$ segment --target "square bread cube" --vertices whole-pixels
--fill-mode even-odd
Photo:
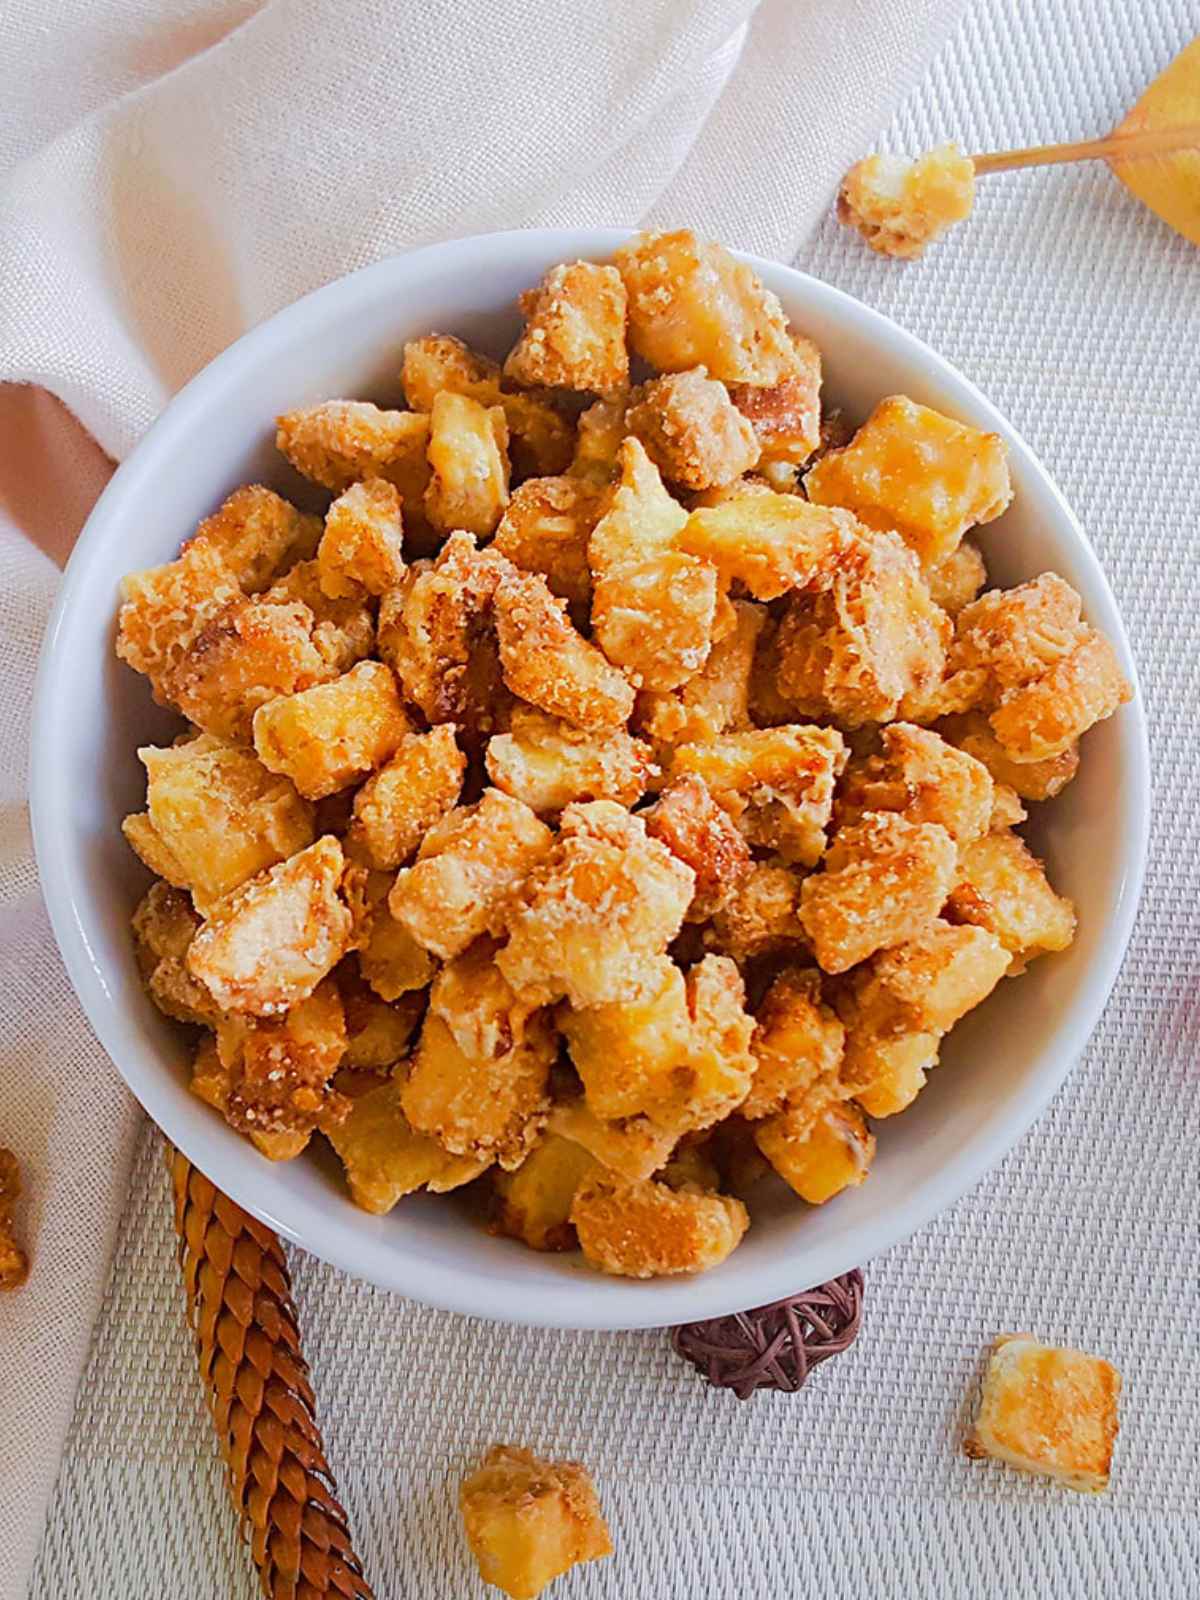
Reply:
[[[905,396],[891,396],[880,402],[846,448],[829,452],[809,473],[804,484],[813,503],[846,507],[872,528],[898,531],[926,567],[936,567],[953,552],[969,527],[998,518],[1012,499],[1006,448],[1001,437],[958,422]]]
[[[551,267],[538,286],[522,294],[518,303],[526,319],[525,330],[504,363],[504,375],[518,384],[535,387],[560,387],[604,394],[624,388],[628,384],[629,364],[625,340],[626,291],[616,268],[578,260]]]
[[[274,700],[260,707],[254,718],[254,742],[259,759],[268,770],[289,776],[300,794],[309,800],[326,797],[390,760],[413,727],[404,710],[392,671],[380,661],[364,661],[332,682]]]
[[[635,392],[626,423],[665,478],[689,490],[701,490],[733,482],[756,465],[761,450],[753,427],[731,399],[727,388],[700,368],[653,379]]]
[[[1122,1377],[1108,1361],[1076,1349],[1045,1346],[1027,1334],[1006,1334],[996,1340],[985,1377],[983,1396],[973,1432],[963,1446],[973,1459],[994,1458],[1019,1469],[1051,1478],[1069,1488],[1094,1494],[1107,1488],[1118,1425],[1117,1409]]]
[[[424,497],[425,514],[435,529],[445,532],[464,530],[483,538],[493,533],[509,500],[508,428],[502,407],[486,407],[468,396],[444,392],[435,397],[430,415],[430,431],[427,452],[431,475]]]
[[[548,1583],[577,1564],[612,1554],[611,1540],[589,1474],[580,1463],[543,1461],[527,1450],[497,1444],[488,1453],[481,1467],[464,1480],[459,1494],[466,1535],[484,1581],[499,1588],[514,1600],[535,1600]]]

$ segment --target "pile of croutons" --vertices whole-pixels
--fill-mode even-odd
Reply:
[[[985,594],[984,559],[963,533],[1003,512],[1012,496],[1002,441],[902,397],[884,399],[856,433],[820,409],[820,356],[750,269],[719,247],[679,232],[635,237],[610,263],[558,265],[521,300],[526,328],[501,367],[444,334],[415,339],[403,348],[404,410],[339,399],[279,418],[278,446],[294,468],[333,497],[322,519],[257,485],[237,490],[166,565],[126,579],[116,650],[189,725],[170,748],[145,747],[147,810],[125,820],[126,837],[157,879],[133,915],[137,952],[151,996],[166,1014],[200,1028],[191,1086],[272,1160],[295,1157],[319,1130],[341,1155],[354,1201],[380,1213],[414,1190],[443,1192],[488,1175],[494,1227],[537,1249],[575,1248],[604,1271],[641,1277],[710,1268],[734,1249],[749,1223],[743,1196],[771,1167],[806,1202],[821,1203],[868,1173],[877,1120],[912,1103],[956,1020],[1032,959],[1070,944],[1076,920],[1015,828],[1075,775],[1081,735],[1129,696],[1111,645],[1082,618],[1079,596],[1054,574]]]

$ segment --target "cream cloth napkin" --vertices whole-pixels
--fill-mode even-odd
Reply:
[[[63,974],[38,900],[24,797],[28,710],[36,649],[56,584],[52,556],[61,558],[107,471],[102,451],[121,459],[181,383],[248,327],[322,281],[405,247],[473,231],[518,225],[685,221],[740,246],[789,258],[828,206],[838,174],[860,153],[963,9],[962,0],[501,0],[67,0],[48,13],[43,0],[8,0],[0,75],[0,379],[40,387],[65,404],[82,429],[39,392],[0,389],[0,1138],[16,1150],[28,1175],[21,1220],[35,1263],[28,1286],[0,1300],[0,1598],[23,1595],[123,1204],[136,1114],[116,1074],[92,1039]]]

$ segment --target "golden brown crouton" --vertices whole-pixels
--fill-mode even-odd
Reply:
[[[629,343],[634,352],[661,372],[678,372],[704,364],[713,379],[769,385],[784,379],[794,360],[790,335],[780,304],[747,264],[738,261],[719,244],[699,241],[689,230],[640,234],[616,252],[616,259],[629,299]]]
[[[379,477],[351,485],[329,506],[317,555],[320,589],[331,598],[350,598],[365,592],[378,597],[399,583],[404,572],[401,498],[394,485]]]
[[[814,866],[825,848],[825,830],[832,812],[835,779],[846,763],[846,747],[841,735],[832,729],[788,724],[782,727],[724,734],[702,744],[679,745],[672,753],[668,776],[673,780],[690,773],[702,777],[713,795],[736,822],[750,844],[775,849],[785,862]]]
[[[505,376],[525,386],[561,387],[605,394],[622,388],[628,383],[629,365],[625,342],[626,296],[619,272],[613,267],[580,261],[551,267],[538,286],[519,297],[526,323],[525,330],[504,363]]]
[[[743,1237],[750,1221],[744,1204],[733,1197],[696,1191],[691,1185],[676,1191],[664,1183],[648,1180],[628,1185],[602,1175],[593,1175],[584,1179],[575,1195],[570,1212],[585,1258],[606,1274],[640,1278],[707,1271],[727,1258]]]
[[[254,722],[255,747],[260,760],[269,770],[289,776],[300,794],[311,800],[330,794],[388,762],[412,727],[400,701],[393,672],[380,661],[364,661],[331,683],[269,702],[256,712]]]
[[[595,1160],[580,1144],[550,1133],[534,1148],[515,1172],[495,1171],[492,1181],[497,1201],[491,1231],[520,1240],[532,1249],[547,1251],[571,1250],[577,1247],[577,1235],[568,1218],[574,1195],[581,1182],[595,1168]]]
[[[454,724],[440,724],[426,732],[404,734],[393,756],[362,785],[354,796],[353,822],[345,840],[351,854],[376,870],[395,869],[413,855],[430,828],[458,803],[467,760],[456,744]]]
[[[403,1196],[424,1188],[440,1194],[474,1180],[489,1164],[488,1157],[453,1155],[434,1139],[415,1131],[406,1119],[401,1104],[402,1082],[392,1079],[354,1099],[341,1123],[327,1130],[327,1136],[343,1163],[352,1200],[364,1210],[378,1214],[388,1213]]]
[[[588,540],[604,509],[605,490],[581,479],[562,476],[530,478],[514,491],[495,535],[493,548],[523,571],[543,574],[553,595],[567,601],[577,622],[585,620],[591,597],[591,575],[587,560]]]
[[[813,503],[846,507],[871,528],[897,531],[927,569],[935,568],[954,552],[967,528],[996,519],[1012,499],[1005,444],[999,435],[986,433],[902,396],[893,396],[880,401],[846,448],[829,452],[806,476],[805,489]]]
[[[529,1018],[519,1041],[499,1055],[474,1056],[462,1051],[443,1017],[431,1011],[426,1017],[401,1094],[401,1106],[412,1127],[433,1137],[450,1153],[498,1161],[503,1168],[519,1168],[545,1122],[549,1070],[558,1050],[553,1030],[546,1016]]]
[[[1022,1470],[1045,1476],[1075,1490],[1097,1494],[1107,1488],[1118,1425],[1117,1409],[1122,1377],[1108,1361],[1075,1349],[1046,1346],[1023,1334],[1005,1334],[995,1341],[985,1376],[982,1399],[974,1427],[963,1448],[975,1460],[990,1457]]]
[[[481,1467],[462,1482],[460,1505],[467,1537],[484,1582],[496,1586],[514,1600],[535,1600],[549,1582],[580,1563],[611,1555],[612,1545],[589,1474],[580,1463],[543,1461],[526,1450],[497,1444],[488,1453]]]
[[[731,399],[724,385],[708,376],[702,367],[653,379],[634,393],[626,421],[629,432],[639,439],[664,477],[686,489],[699,490],[734,481],[757,464],[760,451],[755,430]]]
[[[496,629],[503,677],[511,692],[544,711],[588,730],[616,729],[627,721],[634,704],[634,688],[617,668],[609,663],[598,647],[580,635],[567,617],[565,603],[555,598],[540,575],[515,573],[502,579],[495,591]]]
[[[211,516],[201,522],[192,538],[182,548],[181,555],[197,544],[206,544],[218,551],[247,595],[262,591],[298,560],[313,558],[321,535],[321,518],[302,513],[279,495],[261,485],[246,485],[235,490]]]
[[[657,840],[649,837],[641,820],[609,800],[567,806],[552,850],[529,872],[508,912],[509,943],[498,953],[497,963],[515,989],[542,1005],[566,996],[577,1007],[635,998],[641,990],[647,958],[663,954],[682,923],[694,889],[694,873]]]
[[[522,802],[494,789],[487,789],[478,803],[451,811],[428,831],[413,865],[400,871],[388,899],[391,913],[421,945],[443,959],[450,961],[484,932],[501,932],[511,897],[554,841],[550,829]]]
[[[755,1142],[776,1171],[801,1198],[814,1205],[822,1204],[847,1187],[863,1183],[875,1152],[875,1139],[868,1129],[861,1112],[852,1104],[832,1103],[814,1114],[805,1106],[786,1109],[755,1125]]]
[[[956,851],[953,839],[939,823],[915,823],[895,813],[868,813],[859,823],[839,831],[827,851],[822,871],[804,880],[801,889],[800,920],[824,972],[842,973],[877,951],[905,941],[937,916],[955,881]]]
[[[172,882],[191,891],[198,910],[204,915],[220,899],[260,871],[306,848],[314,838],[313,808],[299,796],[289,778],[271,773],[250,751],[204,734],[183,744],[165,748],[143,747],[137,752],[147,771],[147,820],[153,837],[152,846],[167,850],[173,867]]]
[[[507,422],[501,406],[486,407],[470,397],[446,391],[435,396],[429,418],[430,431],[427,452],[431,475],[424,497],[424,510],[433,528],[442,531],[463,530],[482,538],[492,535],[508,502],[509,471]]]
[[[657,801],[641,813],[649,836],[662,841],[674,855],[692,869],[696,877],[693,898],[687,914],[688,921],[705,921],[734,895],[751,869],[751,856],[746,840],[726,811],[716,802],[701,775],[689,772],[669,783]]]
[[[204,985],[223,1010],[269,1016],[284,1012],[308,996],[348,949],[354,932],[352,915],[340,892],[346,863],[339,842],[329,836],[248,881],[217,907],[191,942],[186,960],[188,971]]]
[[[496,787],[523,801],[541,816],[554,815],[575,801],[609,799],[631,808],[659,775],[649,746],[620,728],[609,732],[589,732],[530,708],[515,708],[510,730],[489,740],[486,757],[487,774]]]
[[[846,1031],[833,1010],[822,999],[821,974],[813,968],[787,967],[772,983],[759,1006],[751,1049],[756,1063],[752,1086],[739,1111],[744,1118],[757,1120],[774,1114],[788,1105],[801,1105],[815,1086],[835,1084],[842,1059]]]
[[[926,694],[941,682],[952,624],[932,600],[914,556],[894,534],[862,532],[844,539],[826,588],[791,600],[774,639],[778,691],[796,714],[833,719],[846,729],[894,719],[910,698]]]

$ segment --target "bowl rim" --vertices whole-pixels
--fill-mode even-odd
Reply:
[[[400,252],[325,283],[257,324],[202,368],[172,399],[113,476],[91,512],[67,564],[41,648],[32,706],[30,788],[31,825],[42,893],[64,966],[100,1045],[152,1120],[202,1172],[212,1145],[197,1132],[173,1127],[161,1063],[125,1062],[118,1003],[88,941],[88,909],[54,840],[70,822],[67,791],[55,776],[54,707],[70,692],[71,662],[59,646],[81,604],[112,529],[137,501],[150,465],[186,437],[194,419],[279,341],[307,323],[316,302],[371,298],[377,284],[389,281],[400,263],[423,257],[427,266],[531,236],[563,257],[608,253],[638,230],[631,228],[540,228],[479,233]],[[732,252],[762,273],[795,281],[809,301],[907,351],[937,383],[954,391],[1010,445],[1072,533],[1110,612],[1110,635],[1135,693],[1122,712],[1132,723],[1125,736],[1139,758],[1125,774],[1132,828],[1108,929],[1052,1037],[1053,1062],[1039,1073],[1024,1100],[993,1118],[988,1129],[966,1140],[932,1183],[873,1225],[870,1239],[852,1261],[837,1239],[816,1250],[810,1280],[820,1282],[889,1250],[927,1224],[985,1176],[1022,1138],[1076,1065],[1112,991],[1131,936],[1144,880],[1149,834],[1150,759],[1147,726],[1135,660],[1108,579],[1078,520],[1036,453],[994,404],[951,363],[890,317],[799,269],[740,251]],[[653,1280],[644,1286],[645,1311],[616,1294],[609,1311],[599,1275],[582,1324],[573,1294],[559,1306],[553,1287],[501,1286],[485,1314],[508,1323],[608,1331],[669,1325],[744,1309],[744,1294],[731,1294],[718,1273],[693,1278]],[[406,1276],[404,1249],[381,1253],[365,1235],[357,1248],[314,1242],[258,1196],[255,1165],[249,1164],[222,1179],[222,1187],[245,1209],[320,1259],[353,1275],[432,1306],[464,1314],[481,1315],[479,1285],[457,1266],[426,1257]],[[760,1304],[798,1292],[785,1252],[761,1273]]]

